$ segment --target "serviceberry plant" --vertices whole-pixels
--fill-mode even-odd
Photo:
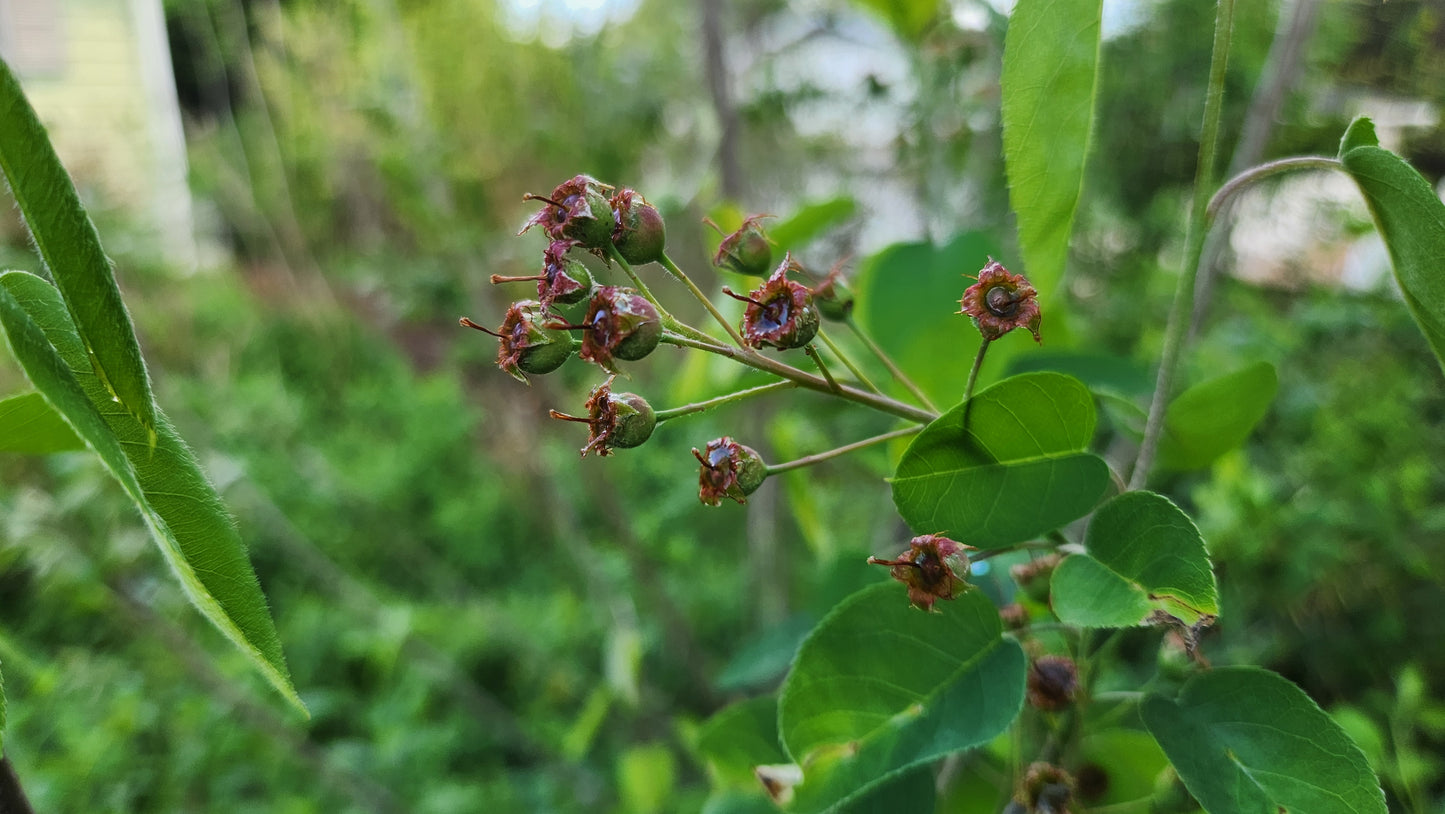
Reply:
[[[548,234],[536,299],[513,304],[499,330],[499,365],[512,375],[553,371],[572,355],[566,332],[581,332],[579,359],[607,375],[586,404],[587,417],[552,414],[591,427],[583,455],[642,445],[659,423],[748,399],[806,388],[901,422],[894,430],[790,461],[769,464],[742,440],[722,436],[694,449],[703,504],[742,503],[771,476],[893,440],[909,438],[889,480],[894,501],[911,541],[867,541],[891,554],[867,559],[892,577],[842,600],[801,644],[779,692],[726,708],[701,728],[696,746],[720,782],[714,803],[754,811],[763,794],[789,811],[934,811],[937,795],[982,795],[957,810],[1225,812],[1384,812],[1386,799],[1360,748],[1302,690],[1278,674],[1250,665],[1212,666],[1204,652],[1221,610],[1213,563],[1195,522],[1168,497],[1145,489],[1155,467],[1200,468],[1245,439],[1261,416],[1250,391],[1274,390],[1273,368],[1250,366],[1176,394],[1174,378],[1185,344],[1205,235],[1238,191],[1271,175],[1298,169],[1343,170],[1358,182],[1385,238],[1407,302],[1438,356],[1445,352],[1445,290],[1436,271],[1445,250],[1445,208],[1418,172],[1378,145],[1368,119],[1350,126],[1337,158],[1308,157],[1271,162],[1220,185],[1214,169],[1235,2],[1219,2],[1193,200],[1186,216],[1183,265],[1134,465],[1121,473],[1094,452],[1097,394],[1082,380],[1050,369],[1021,373],[976,389],[989,347],[1018,328],[1044,342],[1082,183],[1098,66],[1100,4],[1095,0],[1019,0],[1005,42],[1003,101],[1005,154],[1019,230],[1017,259],[982,256],[959,273],[957,320],[970,320],[980,339],[957,404],[943,411],[854,319],[855,297],[838,267],[817,275],[785,245],[780,260],[760,214],[723,236],[712,264],[728,273],[758,280],[744,293],[725,286],[722,293],[747,304],[735,325],[666,253],[665,224],[640,194],[579,175],[532,199],[542,207],[526,224]],[[769,375],[774,381],[693,404],[657,410],[636,394],[612,394],[613,377],[663,344],[713,354]],[[641,267],[654,262],[689,292],[717,324],[709,330],[680,321],[644,281]],[[1158,673],[1120,689],[1120,635],[1136,627],[1154,631]],[[881,387],[826,332],[834,324],[848,329],[894,380]],[[1007,555],[1012,563],[1002,606],[970,580],[981,561]],[[618,270],[618,285],[595,283],[569,253],[587,250]],[[586,317],[571,325],[555,305],[585,300]]]

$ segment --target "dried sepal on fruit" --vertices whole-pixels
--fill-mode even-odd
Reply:
[[[923,535],[911,539],[909,549],[891,561],[869,556],[868,563],[889,566],[891,577],[907,585],[910,603],[925,611],[931,611],[937,600],[951,600],[971,589],[971,585],[966,581],[971,571],[971,566],[966,552],[975,548],[939,535]]]
[[[575,239],[552,240],[544,251],[542,272],[536,275],[520,276],[491,275],[490,282],[494,284],[528,281],[537,281],[538,301],[547,309],[555,303],[570,305],[578,303],[587,298],[594,284],[592,276],[584,264],[566,255],[569,250],[579,244]]]
[[[637,361],[650,354],[660,343],[663,330],[660,317],[655,307],[645,298],[630,289],[613,286],[598,286],[593,289],[587,312],[580,324],[554,323],[551,327],[568,330],[584,330],[579,357],[586,361],[595,363],[612,373],[617,373],[613,360]]]
[[[588,441],[581,450],[581,456],[586,457],[589,452],[595,452],[600,456],[610,455],[612,449],[636,447],[647,441],[657,424],[655,412],[647,401],[635,393],[612,393],[611,388],[615,375],[594,389],[585,405],[589,416],[585,418],[572,416],[553,410],[549,414],[554,418],[589,424],[590,431]]]
[[[1036,762],[1030,765],[1016,786],[1013,802],[1028,814],[1071,814],[1076,785],[1072,776],[1062,768],[1048,763]]]
[[[1037,292],[1023,275],[1013,274],[990,256],[988,263],[979,272],[976,283],[966,289],[961,300],[961,313],[970,316],[986,341],[994,341],[1018,327],[1028,328],[1037,342],[1041,342],[1040,332],[1041,312],[1037,300]]]
[[[1027,677],[1027,701],[1034,708],[1047,711],[1058,711],[1073,705],[1080,687],[1077,667],[1073,660],[1063,656],[1043,655],[1032,662]]]
[[[665,251],[666,236],[665,224],[658,210],[644,199],[640,193],[628,188],[621,188],[610,200],[614,218],[614,227],[611,237],[613,245],[624,260],[634,265],[660,261]]]
[[[752,215],[745,218],[738,230],[724,236],[713,259],[714,266],[740,274],[758,277],[765,276],[771,267],[772,246],[760,224],[762,220],[771,215]],[[710,220],[705,221],[721,234],[722,230]]]
[[[568,333],[548,324],[549,316],[538,301],[524,300],[515,303],[509,308],[499,329],[493,331],[462,316],[460,324],[499,338],[498,367],[526,384],[525,373],[538,374],[549,373],[562,365],[572,353],[576,344]]]
[[[786,254],[783,261],[768,280],[745,296],[724,288],[724,294],[748,303],[742,322],[741,335],[745,342],[754,349],[769,346],[780,349],[790,349],[806,346],[816,335],[820,325],[820,316],[811,292],[806,286],[788,279],[788,272],[801,272],[803,267]]]
[[[842,262],[832,267],[824,279],[812,289],[813,300],[821,316],[825,319],[835,322],[844,322],[849,319],[855,304],[854,294],[844,281],[842,275]]]
[[[699,483],[699,499],[705,504],[718,507],[724,498],[731,499],[741,504],[746,503],[746,496],[754,492],[767,477],[767,468],[759,454],[754,450],[736,442],[732,438],[725,436],[707,443],[704,452],[694,448],[692,452],[701,464]]]
[[[586,175],[577,175],[557,186],[548,197],[529,193],[523,199],[544,202],[544,208],[527,221],[519,233],[524,233],[535,226],[540,226],[552,240],[568,239],[577,241],[582,247],[605,257],[611,242],[614,221],[608,198],[614,188]]]

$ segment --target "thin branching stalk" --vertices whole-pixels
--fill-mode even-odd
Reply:
[[[818,333],[818,339],[822,341],[839,361],[843,364],[864,387],[875,393],[882,394],[882,390],[874,384],[827,335],[821,328]]]
[[[835,393],[840,391],[840,387],[837,381],[834,377],[814,345],[810,343],[804,347],[805,353],[811,358],[820,372],[831,388]]]
[[[794,388],[799,386],[796,382],[784,380],[730,393],[710,399],[656,412],[655,416],[658,423],[684,416],[699,413],[721,406],[738,402],[761,395]]]
[[[875,436],[830,450],[783,463],[768,465],[766,470],[770,476],[775,474],[816,464],[860,449],[918,433],[924,427],[908,427]]]
[[[700,301],[713,317],[725,330],[734,343],[740,347],[746,347],[743,339],[731,322],[720,312],[714,304],[678,266],[665,253],[658,262],[676,278],[684,283],[696,298]]]
[[[868,349],[889,371],[891,376],[908,390],[927,409],[936,413],[940,412],[920,387],[909,378],[894,362],[888,354],[861,329],[850,316],[846,323],[856,336]]]

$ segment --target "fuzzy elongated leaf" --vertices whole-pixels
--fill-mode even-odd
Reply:
[[[1387,811],[1383,793],[1364,756],[1343,730],[1298,687],[1275,673],[1252,667],[1227,667],[1199,673],[1189,680],[1175,700],[1151,694],[1140,708],[1142,720],[1161,745],[1189,791],[1211,814],[1275,814],[1280,811],[1316,814],[1383,814]]]
[[[1202,537],[1191,520],[1167,498],[1150,492],[1135,491],[1121,495],[1101,506],[1091,521],[1084,541],[1087,553],[1070,555],[1056,568],[1050,585],[1054,611],[1064,623],[1088,627],[1117,627],[1143,624],[1158,610],[1191,626],[1218,613],[1217,587]]]
[[[1051,295],[1062,278],[1073,221],[1081,193],[1093,119],[1100,44],[1102,0],[1019,0],[1011,15],[1005,41],[1002,75],[1002,114],[1004,154],[1012,206],[1017,216],[1024,270],[1039,291],[1047,314]]]
[[[1359,186],[1388,249],[1396,278],[1411,312],[1441,364],[1445,369],[1445,264],[1445,206],[1427,181],[1415,169],[1394,153],[1379,147],[1372,121],[1362,117],[1352,123],[1343,138],[1339,157],[1345,169]]]
[[[70,177],[55,154],[44,129],[7,64],[0,60],[0,147],[0,165],[41,256],[64,297],[65,304],[88,355],[87,362],[110,392],[150,432],[155,422],[155,409],[148,377],[133,326],[93,224],[83,208]]]
[[[55,287],[24,271],[0,274],[0,321],[13,352],[35,387],[99,457],[140,511],[159,547],[196,608],[249,657],[280,693],[304,712],[304,708],[289,678],[276,630],[244,546],[226,510],[188,448],[162,414],[157,414],[154,446],[148,428],[113,399],[86,362],[85,350]]]
[[[1278,389],[1278,380],[1273,366],[1266,362],[1259,362],[1234,372],[1203,382],[1188,389],[1171,402],[1166,412],[1164,432],[1160,444],[1159,457],[1161,468],[1180,470],[1204,468],[1220,456],[1243,443],[1258,422],[1263,419]]]
[[[893,499],[902,516],[916,534],[940,533],[981,548],[995,548],[1015,544],[1052,530],[1087,514],[1101,499],[1110,483],[1107,465],[1095,455],[1084,451],[1093,435],[1096,417],[1091,394],[1079,380],[1050,371],[1010,377],[942,415],[915,438],[903,455],[892,479]]]
[[[0,452],[7,452],[27,454],[48,454],[58,452],[84,449],[85,445],[65,421],[56,413],[39,393],[31,392],[0,400]]]
[[[830,613],[802,646],[779,699],[779,730],[792,761],[803,767],[803,782],[796,788],[792,809],[803,812],[825,811],[862,797],[871,789],[918,764],[986,742],[1010,725],[1022,705],[1026,661],[1017,642],[1002,637],[997,609],[978,590],[935,606],[939,613],[925,614],[910,607],[903,587],[891,582],[872,586],[850,596]]]

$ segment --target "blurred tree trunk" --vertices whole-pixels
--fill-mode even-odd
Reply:
[[[735,201],[741,199],[744,183],[737,157],[737,142],[739,119],[730,94],[721,17],[722,0],[700,0],[702,15],[702,32],[704,44],[704,70],[713,106],[720,128],[720,137],[717,152],[717,158],[722,196]]]

